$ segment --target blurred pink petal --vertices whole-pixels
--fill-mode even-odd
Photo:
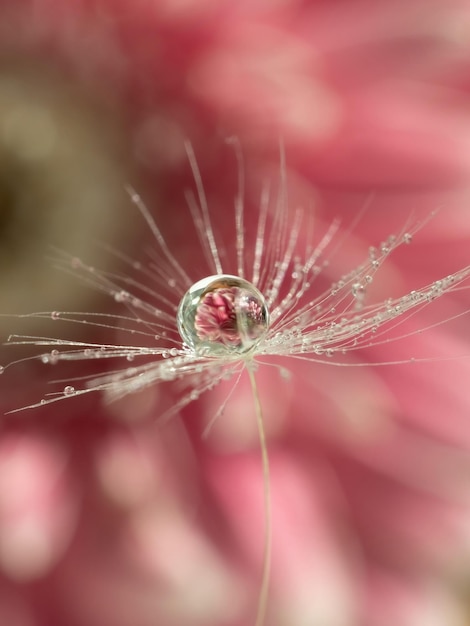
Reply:
[[[8,577],[22,582],[44,576],[61,557],[70,540],[76,525],[77,502],[67,469],[67,460],[66,451],[42,438],[12,434],[4,437],[0,444],[0,566]]]
[[[431,578],[422,580],[418,578],[399,578],[390,573],[379,570],[372,570],[369,575],[367,596],[364,603],[365,611],[362,623],[366,626],[390,626],[399,623],[405,626],[437,626],[444,624],[451,626],[459,626],[465,623],[465,617],[460,607],[452,596],[448,594],[447,590]],[[386,606],[388,611],[383,611]]]

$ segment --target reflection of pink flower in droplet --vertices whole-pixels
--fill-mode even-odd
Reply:
[[[217,341],[237,344],[239,341],[236,325],[236,314],[234,308],[234,298],[235,300],[234,288],[230,289],[218,289],[216,293],[207,293],[199,307],[195,320],[195,326],[200,337],[212,341]]]
[[[60,9],[50,2],[29,38],[31,52],[45,33],[54,42],[59,59],[67,53],[80,78],[94,86],[103,67],[114,68],[107,76],[110,97],[122,102],[132,98],[130,131],[138,165],[149,182],[148,203],[161,194],[158,218],[188,272],[200,247],[180,231],[181,186],[191,186],[182,176],[179,131],[192,137],[213,208],[233,220],[233,163],[217,163],[215,129],[236,133],[247,148],[247,167],[256,179],[269,172],[282,135],[292,175],[292,201],[314,195],[317,222],[354,213],[371,190],[377,194],[365,219],[342,244],[324,278],[331,282],[360,262],[365,249],[403,225],[411,209],[429,211],[444,202],[441,214],[384,266],[381,280],[373,283],[365,296],[381,301],[415,289],[466,264],[467,208],[459,209],[469,165],[465,82],[458,72],[465,66],[467,3],[424,2],[364,3],[349,7],[320,3],[287,3],[276,9],[188,2],[141,6],[122,3],[78,3]],[[251,624],[258,588],[264,529],[261,474],[252,399],[242,380],[206,440],[202,440],[203,421],[210,420],[227,397],[227,387],[219,387],[160,429],[153,419],[170,401],[164,390],[151,388],[108,407],[65,401],[32,414],[16,415],[6,424],[0,473],[0,623],[68,625]],[[287,365],[294,375],[284,382],[275,368],[261,368],[257,374],[269,435],[273,489],[273,565],[269,624],[354,624],[376,626],[457,623],[458,604],[450,585],[466,557],[468,514],[467,493],[469,435],[466,360],[444,360],[467,352],[465,324],[457,324],[410,336],[405,344],[383,343],[356,357],[360,363],[439,357],[436,361],[384,368]],[[457,293],[423,311],[425,325],[462,311],[466,295]],[[13,382],[8,408],[31,401],[24,383],[38,368],[26,364]],[[412,318],[401,325],[400,332],[417,329]]]

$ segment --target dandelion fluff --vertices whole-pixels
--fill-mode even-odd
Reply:
[[[81,260],[62,254],[57,263],[87,284],[111,296],[124,313],[39,312],[22,317],[49,318],[53,324],[79,324],[116,331],[116,336],[129,338],[129,342],[102,343],[47,337],[10,335],[8,344],[41,348],[39,354],[26,359],[37,359],[59,371],[58,390],[23,408],[34,408],[97,391],[103,392],[107,400],[114,400],[157,384],[176,383],[180,396],[161,417],[169,417],[225,380],[234,380],[233,394],[244,370],[250,379],[262,453],[266,523],[263,573],[255,626],[264,624],[268,601],[271,537],[269,464],[264,430],[262,406],[256,383],[256,369],[276,357],[286,357],[286,366],[279,366],[282,377],[289,378],[288,359],[338,366],[369,365],[351,357],[367,348],[405,340],[409,331],[400,332],[403,323],[444,295],[467,288],[470,266],[405,294],[375,304],[368,299],[369,290],[388,257],[402,246],[410,246],[433,215],[421,220],[410,218],[400,231],[371,246],[364,261],[337,278],[334,283],[326,286],[325,273],[341,244],[340,223],[334,220],[322,235],[314,239],[311,210],[289,209],[285,179],[286,165],[281,161],[281,183],[277,194],[266,184],[262,190],[254,233],[249,233],[245,216],[243,167],[238,146],[239,180],[234,205],[232,248],[220,239],[191,146],[186,145],[197,193],[188,192],[187,198],[194,234],[199,240],[207,272],[194,275],[177,256],[139,195],[130,188],[128,193],[150,229],[154,242],[149,262],[143,264],[119,255],[133,272],[126,275],[98,271]],[[56,365],[76,361],[94,361],[98,363],[117,363],[99,375],[92,374],[66,379]],[[18,360],[0,367],[0,373],[16,364]],[[209,424],[219,418],[223,406]],[[393,364],[393,359],[376,365]],[[344,236],[350,237],[353,224]],[[420,360],[418,355],[407,360]]]

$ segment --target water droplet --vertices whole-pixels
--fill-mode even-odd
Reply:
[[[51,314],[51,319],[54,320],[58,320],[60,317],[60,312],[56,311],[53,311]]]
[[[50,362],[51,364],[55,364],[58,362],[59,358],[59,351],[56,349],[52,349],[50,355]]]
[[[184,342],[191,348],[199,352],[203,350],[207,355],[242,354],[250,351],[264,337],[269,325],[269,315],[265,299],[258,289],[246,280],[230,275],[218,275],[208,277],[194,284],[184,296],[178,308],[177,319],[180,334]]]
[[[63,392],[65,396],[70,396],[74,394],[75,392],[75,388],[72,386],[69,385],[64,388]]]
[[[406,244],[410,244],[412,241],[413,235],[409,233],[405,233],[403,236],[403,242]]]
[[[366,290],[363,284],[361,283],[353,283],[351,287],[351,291],[354,298],[359,299],[363,299],[365,295]]]
[[[114,294],[114,298],[116,302],[124,302],[129,299],[129,295],[126,291],[122,290],[120,291],[119,291]]]
[[[41,399],[40,401],[40,405],[44,405],[46,404],[46,400],[45,399]]]
[[[0,375],[3,374],[4,370],[5,372],[5,367],[0,365]]]
[[[126,360],[130,362],[134,360],[135,356],[133,353],[131,353],[126,356]]]

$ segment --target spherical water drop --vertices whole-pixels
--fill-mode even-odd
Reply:
[[[54,320],[58,320],[60,317],[60,312],[56,311],[53,311],[51,314],[51,319]]]
[[[264,297],[259,290],[246,280],[230,275],[217,275],[208,277],[194,284],[184,296],[178,308],[177,321],[180,334],[185,343],[191,348],[210,356],[229,354],[245,354],[256,346],[266,333],[269,325],[269,314]]]
[[[0,375],[3,374],[4,370],[5,372],[5,367],[0,365]]]
[[[408,233],[405,233],[403,236],[403,242],[406,244],[410,244],[412,241],[412,234]]]
[[[75,388],[72,386],[69,385],[64,388],[63,392],[65,396],[70,396],[74,394],[75,392]]]

